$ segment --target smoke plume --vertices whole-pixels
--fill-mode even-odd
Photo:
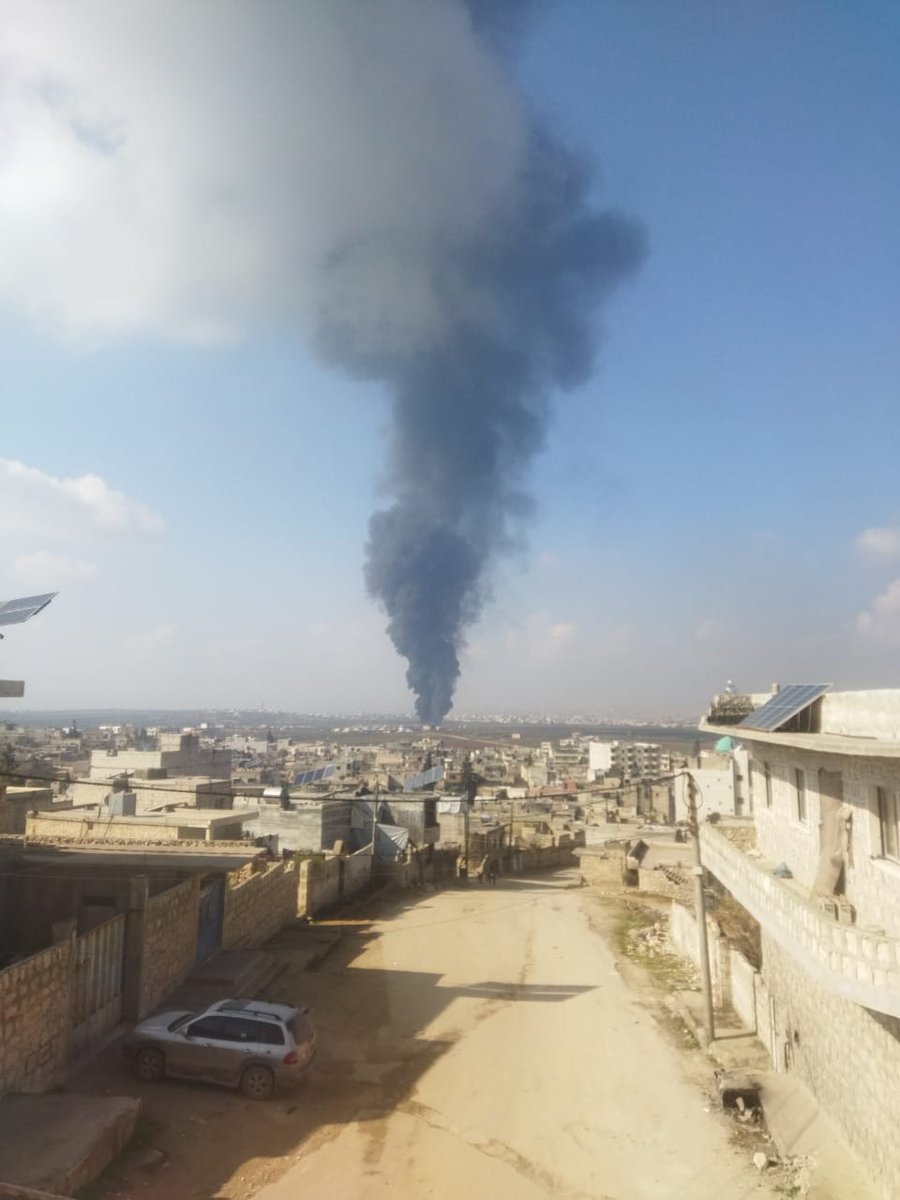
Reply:
[[[591,368],[595,339],[594,318],[598,301],[638,261],[640,238],[633,224],[615,213],[594,213],[587,202],[585,172],[563,149],[534,133],[519,191],[481,234],[440,262],[441,279],[435,281],[448,331],[428,352],[395,361],[387,375],[393,389],[393,431],[387,475],[395,503],[371,519],[366,574],[368,588],[383,604],[389,616],[388,632],[398,652],[408,660],[407,680],[416,697],[416,713],[425,723],[438,724],[451,708],[464,632],[477,617],[485,599],[486,569],[509,540],[512,525],[528,511],[521,489],[526,468],[544,440],[551,391],[582,382]],[[482,302],[475,308],[466,299],[475,293]]]
[[[312,0],[290,5],[270,0],[68,0],[0,0],[4,37],[0,52],[0,309],[25,313],[63,336],[95,344],[116,335],[180,338],[210,345],[287,328],[298,331],[314,353],[355,375],[383,381],[394,418],[384,483],[390,505],[371,518],[366,567],[366,585],[387,611],[389,635],[407,663],[420,719],[437,724],[451,707],[465,634],[485,602],[490,568],[527,513],[526,468],[543,443],[552,393],[583,381],[592,369],[598,305],[641,256],[641,234],[626,217],[593,209],[587,166],[534,122],[502,59],[533,4],[523,0]]]

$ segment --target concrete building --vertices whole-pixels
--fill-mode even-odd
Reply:
[[[658,775],[671,771],[671,755],[656,743],[612,740],[608,741],[591,741],[588,745],[588,779],[594,779],[611,772],[626,779],[638,775]]]
[[[128,791],[135,796],[137,814],[181,807],[228,809],[233,806],[232,785],[228,779],[211,779],[206,776],[183,775],[172,778],[146,778],[128,776]],[[101,805],[108,808],[109,790],[103,781],[75,779],[66,791],[67,798],[76,806]]]
[[[738,746],[730,750],[712,754],[703,754],[697,759],[691,759],[688,768],[698,788],[698,815],[702,821],[712,814],[723,816],[739,816],[749,814],[753,808],[750,790],[750,751]],[[673,805],[668,817],[674,821],[687,821],[689,812],[688,782],[687,773],[675,773],[672,782]]]
[[[895,1135],[894,1114],[900,1095],[900,690],[824,694],[807,702],[770,728],[759,710],[740,729],[740,740],[748,745],[756,848],[748,852],[708,823],[700,829],[704,863],[761,927],[762,963],[753,985],[757,1032],[771,1052],[775,1069],[796,1074],[813,1092],[824,1110],[836,1121],[888,1196],[900,1195],[900,1146]],[[722,735],[735,732],[732,695],[727,706],[713,705],[701,729]],[[745,710],[768,698],[756,696]]]
[[[347,842],[351,836],[351,804],[349,798],[327,798],[316,795],[294,795],[289,801],[289,807],[285,808],[280,798],[238,795],[234,796],[234,811],[245,814],[248,832],[256,838],[277,839],[278,850],[319,852],[332,849],[337,842]]]
[[[231,767],[231,751],[201,745],[199,737],[191,733],[163,733],[158,736],[158,748],[149,750],[109,748],[91,751],[89,777],[92,781],[106,781],[125,774],[141,773],[146,778],[172,778],[178,776],[201,776],[218,779],[229,779]]]
[[[52,809],[54,802],[53,794],[51,788],[24,786],[0,785],[0,834],[24,834],[27,815],[32,812]]]
[[[240,812],[186,807],[172,811],[137,814],[102,811],[91,807],[39,812],[27,816],[25,830],[26,838],[57,840],[71,842],[94,841],[150,843],[182,841],[242,841],[244,821],[251,821],[256,814],[252,811]]]

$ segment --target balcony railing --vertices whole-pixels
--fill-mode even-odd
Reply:
[[[878,1012],[900,1017],[900,940],[881,933],[837,923],[784,881],[771,874],[770,867],[738,849],[724,836],[707,825],[701,827],[701,848],[704,865],[748,911],[768,934],[821,986],[829,992]]]

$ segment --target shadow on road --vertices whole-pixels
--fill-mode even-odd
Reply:
[[[134,1079],[114,1045],[70,1082],[70,1092],[136,1095],[145,1107],[140,1137],[83,1196],[82,1200],[116,1200],[138,1196],[145,1200],[190,1200],[243,1200],[279,1176],[300,1156],[336,1138],[346,1123],[379,1121],[414,1094],[419,1081],[456,1042],[421,1035],[457,998],[485,1002],[485,1015],[503,1003],[561,1003],[593,989],[582,985],[520,983],[489,979],[461,986],[447,986],[441,973],[395,969],[389,959],[391,936],[404,934],[404,926],[392,930],[391,917],[410,909],[422,910],[423,926],[434,920],[434,893],[408,893],[380,898],[376,912],[373,902],[361,902],[356,911],[345,909],[333,920],[285,928],[264,949],[277,957],[283,970],[266,991],[266,999],[311,1006],[319,1037],[319,1058],[303,1086],[268,1103],[254,1103],[233,1092],[198,1083],[175,1081],[148,1086]],[[501,891],[516,892],[515,906],[566,882],[521,878],[502,880],[495,889],[468,884],[473,895],[500,899]],[[309,945],[327,927],[341,933],[324,960],[309,970]],[[469,921],[477,914],[465,913],[448,919]]]

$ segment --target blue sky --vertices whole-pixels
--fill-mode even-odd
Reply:
[[[456,710],[575,710],[636,716],[697,712],[728,677],[754,691],[773,681],[823,680],[847,687],[896,686],[900,661],[900,511],[895,464],[900,376],[900,154],[900,10],[891,3],[636,4],[565,0],[539,9],[514,62],[492,76],[442,29],[437,55],[497,117],[496,140],[516,141],[505,97],[523,101],[595,164],[596,202],[640,219],[650,250],[639,272],[613,294],[603,313],[604,340],[595,377],[576,393],[558,397],[547,446],[529,474],[536,512],[517,549],[492,568],[493,601],[468,636]],[[265,248],[265,231],[308,179],[301,172],[286,191],[257,147],[253,104],[222,112],[223,143],[259,174],[241,232],[260,287],[239,287],[245,264],[204,245],[211,224],[184,137],[176,147],[168,185],[197,222],[174,215],[166,227],[106,204],[113,185],[48,135],[34,83],[63,72],[62,36],[36,18],[13,31],[22,91],[0,96],[22,132],[18,153],[0,162],[7,269],[0,274],[3,460],[29,467],[0,473],[1,594],[60,589],[60,598],[31,624],[9,632],[0,649],[2,675],[27,678],[29,707],[256,705],[316,711],[409,708],[403,664],[383,633],[385,618],[365,593],[361,572],[368,516],[384,499],[382,466],[390,416],[381,385],[351,379],[316,356],[305,322],[306,292],[295,293]],[[111,50],[88,19],[80,33],[86,75],[64,78],[60,94],[87,97],[77,111],[111,160],[143,146],[142,179],[152,178],[149,134],[140,142],[140,85],[153,98],[154,67],[137,19]],[[92,69],[113,51],[124,63],[116,91],[94,93]],[[323,188],[309,199],[310,245],[333,194]],[[190,126],[193,93],[180,91],[172,120]],[[329,156],[345,125],[326,108]],[[364,214],[368,176],[346,179]],[[404,21],[402,0],[390,0],[390,20]],[[57,243],[61,212],[73,231]],[[215,114],[215,80],[203,110]]]

